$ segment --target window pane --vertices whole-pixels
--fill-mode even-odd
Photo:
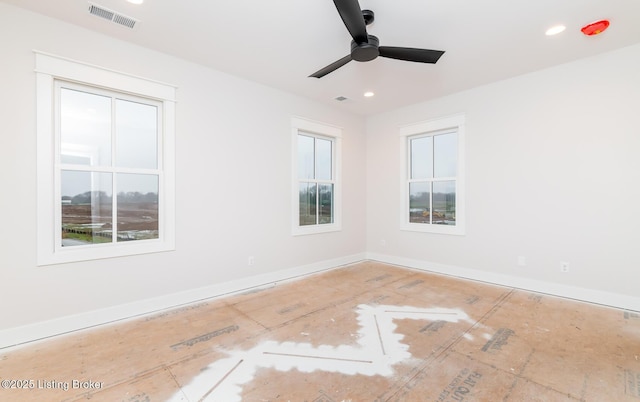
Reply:
[[[302,135],[298,135],[298,177],[301,179],[313,179],[315,174],[314,171],[315,160],[314,159],[314,138],[312,137]]]
[[[316,183],[300,183],[299,198],[299,226],[310,225],[316,225]]]
[[[156,106],[117,99],[115,107],[116,135],[116,166],[121,167],[156,169],[158,165],[157,157],[158,135],[158,129],[157,125],[158,111]]]
[[[60,115],[61,150],[61,162],[83,165],[100,166],[111,166],[111,98],[79,91],[61,88]]]
[[[316,180],[332,180],[332,141],[323,139],[316,138],[316,153],[317,163]]]
[[[320,192],[320,199],[319,205],[320,209],[319,214],[319,224],[333,223],[333,184],[319,184]]]
[[[409,212],[409,222],[416,223],[430,223],[430,182],[415,182],[413,183],[409,183],[410,201]]]
[[[110,242],[112,241],[112,175],[108,173],[103,173],[76,171],[63,171],[61,173],[61,184],[62,196],[61,200],[62,210],[61,234],[63,247]]]
[[[158,214],[158,175],[131,174],[117,174],[117,241],[128,241],[135,240],[156,239],[159,237]]]
[[[453,133],[448,134],[438,135],[434,137],[435,172],[434,177],[455,177],[457,174],[457,135]]]
[[[436,224],[455,225],[456,221],[456,182],[454,181],[433,182],[433,223]]]
[[[433,178],[433,160],[432,137],[423,137],[410,140],[410,149],[411,179],[418,179]]]

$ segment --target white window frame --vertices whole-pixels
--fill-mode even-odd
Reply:
[[[456,235],[465,235],[465,172],[464,168],[465,130],[465,114],[458,114],[404,126],[399,131],[401,146],[401,209],[400,226],[401,230],[430,233]],[[457,174],[454,178],[456,183],[456,225],[445,225],[418,223],[410,222],[409,217],[410,198],[409,191],[411,160],[410,159],[410,139],[422,136],[433,136],[446,131],[455,131],[457,135]]]
[[[41,52],[35,50],[37,120],[36,124],[37,138],[37,260],[38,266],[117,257],[175,250],[175,97],[176,87],[166,84]],[[55,99],[56,87],[60,81],[68,82],[95,88],[150,99],[161,104],[162,110],[158,152],[159,190],[159,238],[155,239],[71,247],[61,247],[60,237],[61,201],[59,185],[60,166],[59,161],[60,148],[59,133],[55,126],[56,103]],[[81,150],[67,150],[72,152]]]
[[[341,220],[342,213],[341,190],[341,153],[342,129],[334,126],[297,117],[293,117],[291,121],[292,131],[292,192],[291,196],[292,204],[292,235],[296,236],[339,231],[342,229]],[[334,186],[333,203],[333,223],[307,225],[300,226],[299,221],[299,184],[301,180],[298,176],[298,134],[331,140],[333,144],[332,149],[332,174]]]

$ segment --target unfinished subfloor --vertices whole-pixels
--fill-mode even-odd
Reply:
[[[533,293],[400,268],[378,263],[364,262],[262,290],[211,300],[140,318],[0,351],[0,401],[76,401],[80,400],[142,402],[168,401],[424,401],[640,401],[640,314]]]

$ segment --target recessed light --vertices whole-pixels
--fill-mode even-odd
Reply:
[[[369,91],[364,93],[364,97],[373,97],[375,95],[374,92]]]
[[[566,26],[562,25],[557,25],[548,29],[545,33],[547,36],[551,36],[556,35],[566,30]]]
[[[143,3],[145,1],[143,0],[126,0],[130,3],[138,5]]]

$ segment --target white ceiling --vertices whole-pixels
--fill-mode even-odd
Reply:
[[[447,51],[436,65],[379,58],[367,63],[352,62],[321,79],[309,78],[310,74],[348,54],[351,39],[338,14],[332,0],[147,0],[141,5],[133,5],[124,0],[94,0],[95,4],[134,18],[140,21],[133,30],[89,14],[87,0],[1,0],[120,39],[160,51],[238,76],[326,103],[359,114],[378,113],[633,44],[640,42],[640,0],[360,0],[361,8],[374,10],[376,21],[367,27],[368,33],[379,37],[380,45],[437,49]],[[587,37],[579,31],[583,25],[604,18],[611,20],[611,27],[599,36]],[[567,31],[553,37],[544,36],[545,29],[558,23],[566,25]],[[363,98],[364,91],[375,91],[374,98]],[[339,95],[349,99],[342,102],[334,100]]]

